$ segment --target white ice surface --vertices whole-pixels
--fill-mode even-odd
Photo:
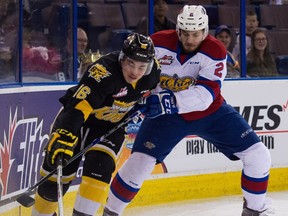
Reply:
[[[123,216],[241,216],[242,208],[242,196],[229,196],[212,199],[206,199],[186,201],[170,203],[166,204],[149,206],[141,207],[127,208],[124,212]],[[276,216],[288,216],[288,191],[284,191],[282,192],[274,192],[268,193],[268,197],[272,198],[273,202],[273,207],[276,211]]]

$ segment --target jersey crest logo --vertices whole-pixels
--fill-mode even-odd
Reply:
[[[176,92],[188,89],[189,87],[190,86],[195,85],[196,81],[197,80],[192,77],[186,77],[188,76],[182,77],[178,77],[178,75],[176,74],[172,75],[174,76],[172,77],[166,74],[161,74],[160,81],[160,85],[164,90],[164,88],[169,89],[174,92]]]
[[[108,77],[112,74],[111,73],[107,71],[106,67],[105,67],[102,65],[98,63],[94,65],[88,70],[89,74],[90,72],[89,77],[95,78],[94,79],[99,83],[101,80],[102,79],[106,77]]]
[[[121,88],[119,92],[116,94],[111,97],[117,98],[118,97],[126,96],[128,93],[127,87],[123,87],[125,88]]]
[[[168,65],[172,64],[173,61],[173,57],[171,56],[164,55],[163,57],[158,60],[161,65]]]
[[[133,107],[136,102],[136,101],[131,102],[127,103],[128,102],[123,102],[115,100],[112,105],[113,106],[106,106],[99,109],[97,109],[93,110],[92,114],[95,114],[95,117],[100,120],[109,121],[113,123],[119,122]]]

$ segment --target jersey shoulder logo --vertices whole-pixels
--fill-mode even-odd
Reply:
[[[89,77],[95,78],[94,79],[99,83],[103,78],[108,77],[112,74],[108,71],[107,71],[106,67],[105,67],[102,65],[98,63],[94,65],[88,70],[89,74],[90,72]]]
[[[158,59],[159,63],[162,65],[168,65],[172,64],[173,60],[173,57],[171,56],[164,55],[164,56]]]

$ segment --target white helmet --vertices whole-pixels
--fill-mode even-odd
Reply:
[[[204,29],[204,35],[203,40],[208,34],[209,29],[208,24],[208,16],[204,7],[200,5],[196,6],[197,5],[185,5],[178,15],[177,18],[177,25],[176,29],[179,36],[179,29],[185,30],[188,31],[195,31]]]

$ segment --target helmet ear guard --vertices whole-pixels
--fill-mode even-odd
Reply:
[[[204,7],[200,5],[185,5],[180,12],[177,17],[177,23],[176,30],[178,34],[179,37],[180,30],[191,31],[205,30],[204,31],[204,35],[203,39],[205,39],[208,34],[209,29],[208,20],[208,16]]]
[[[119,56],[119,62],[120,62],[126,57],[127,57],[134,60],[142,62],[149,63],[146,71],[145,74],[146,75],[150,74],[151,71],[153,66],[154,61],[155,53],[154,45],[152,40],[149,36],[145,36],[141,34],[135,32],[130,34],[124,42],[123,45],[122,49]]]

